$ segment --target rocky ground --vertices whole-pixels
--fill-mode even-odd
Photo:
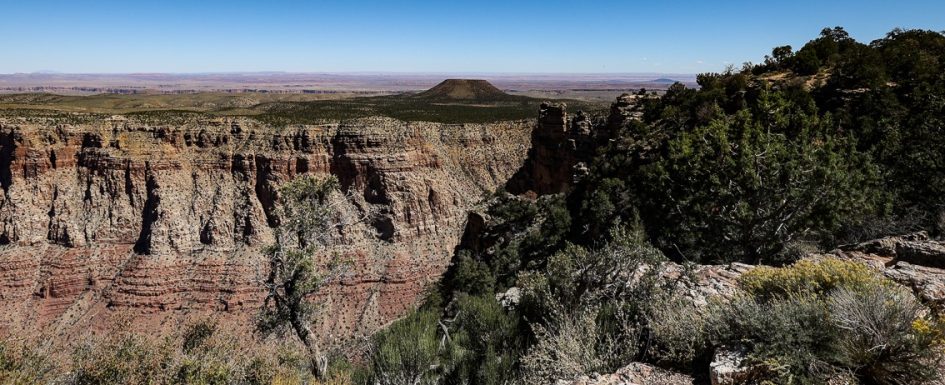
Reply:
[[[945,302],[945,242],[930,239],[926,232],[882,238],[859,244],[843,246],[828,252],[811,253],[805,257],[810,259],[837,258],[861,262],[877,270],[890,279],[911,289],[928,305],[940,309]],[[705,304],[707,299],[714,297],[730,297],[736,293],[737,279],[745,272],[751,270],[754,266],[738,263],[723,265],[700,265],[695,267],[690,274],[683,274],[687,269],[681,265],[670,263],[664,269],[666,278],[676,280],[685,295],[697,304]],[[633,363],[613,373],[591,375],[568,381],[559,381],[558,385],[654,385],[658,384],[675,385],[694,384],[694,379],[689,376],[670,372],[641,363]],[[751,369],[740,365],[742,358],[737,351],[719,351],[710,365],[708,377],[712,385],[729,385],[742,384],[751,375]]]

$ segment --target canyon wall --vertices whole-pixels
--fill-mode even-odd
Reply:
[[[266,264],[259,250],[272,240],[273,213],[278,185],[299,174],[336,175],[348,197],[343,215],[354,218],[375,212],[369,220],[355,222],[333,235],[339,245],[334,251],[353,262],[343,280],[320,295],[326,297],[323,321],[317,324],[321,335],[336,338],[368,334],[413,307],[426,289],[443,272],[464,228],[467,210],[487,194],[504,184],[523,164],[530,146],[535,121],[452,125],[373,118],[341,123],[273,128],[249,119],[191,120],[170,124],[114,116],[73,125],[42,118],[2,118],[0,129],[0,334],[48,332],[66,336],[107,329],[117,319],[129,320],[133,328],[157,332],[174,329],[190,318],[210,314],[234,328],[249,329],[264,295],[262,288]]]

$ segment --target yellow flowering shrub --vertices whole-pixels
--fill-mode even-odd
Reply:
[[[842,288],[853,290],[860,290],[881,285],[890,285],[891,281],[883,277],[869,267],[861,263],[833,258],[829,258],[820,261],[802,260],[785,267],[772,267],[764,266],[758,267],[742,275],[739,280],[741,287],[748,293],[757,298],[770,298],[788,295],[823,295],[835,289]]]
[[[912,321],[912,330],[919,340],[925,339],[930,340],[932,344],[941,347],[945,347],[945,322],[940,318],[920,318]]]

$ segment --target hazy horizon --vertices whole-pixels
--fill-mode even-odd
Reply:
[[[0,73],[0,75],[156,75],[224,75],[229,74],[233,75],[246,74],[278,74],[327,75],[452,75],[488,75],[511,76],[553,76],[558,75],[573,76],[590,75],[595,76],[616,75],[620,76],[645,75],[675,75],[696,76],[698,72],[658,72],[654,71],[600,72],[515,72],[493,71],[357,71],[293,71],[271,70],[239,71],[210,71],[188,72],[158,72],[142,71],[120,72],[69,72],[54,70],[44,69],[35,71],[23,72]]]
[[[0,33],[11,38],[4,43],[5,60],[0,63],[0,74],[52,71],[71,74],[169,73],[174,74],[287,72],[292,73],[578,73],[646,73],[689,74],[720,71],[729,65],[740,66],[744,61],[760,62],[773,46],[789,44],[798,48],[825,27],[842,26],[856,39],[866,42],[877,39],[895,27],[945,30],[945,3],[938,1],[883,2],[846,0],[827,3],[805,0],[785,5],[742,1],[708,4],[696,1],[641,3],[611,1],[571,2],[567,1],[475,2],[314,2],[274,1],[263,3],[213,1],[197,2],[173,1],[149,4],[112,1],[89,2],[39,1],[6,3]],[[804,17],[792,17],[796,10],[804,10]]]
[[[0,74],[0,93],[37,92],[121,93],[125,92],[236,91],[314,92],[319,91],[362,91],[401,92],[427,89],[447,79],[484,79],[505,90],[599,90],[662,89],[675,82],[694,85],[697,76],[693,74],[646,73],[498,73],[438,72],[296,72],[269,71],[265,72],[218,72],[182,74],[164,73],[93,74],[37,73]]]

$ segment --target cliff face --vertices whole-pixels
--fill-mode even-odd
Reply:
[[[581,111],[569,116],[565,103],[543,103],[540,107],[538,123],[532,134],[531,147],[523,167],[515,173],[505,186],[510,193],[517,194],[542,195],[566,192],[573,186],[577,179],[586,174],[588,164],[596,154],[597,149],[607,144],[629,120],[637,118],[640,112],[632,96],[624,94],[612,104],[610,113],[605,121],[594,122],[591,117]]]
[[[524,163],[534,122],[525,121],[478,125],[410,123],[380,118],[344,123],[274,129],[250,120],[191,121],[169,126],[116,118],[76,126],[41,120],[11,119],[0,121],[0,298],[0,333],[46,331],[68,334],[106,328],[115,317],[130,317],[134,326],[146,331],[173,327],[186,318],[211,313],[237,327],[249,327],[261,301],[265,262],[258,250],[271,241],[275,193],[279,185],[297,174],[336,175],[349,196],[344,215],[355,217],[367,211],[377,213],[371,220],[347,226],[335,236],[340,245],[336,251],[354,263],[344,281],[328,289],[322,335],[349,336],[370,332],[412,308],[426,286],[441,275],[461,234],[469,207],[502,184]]]

